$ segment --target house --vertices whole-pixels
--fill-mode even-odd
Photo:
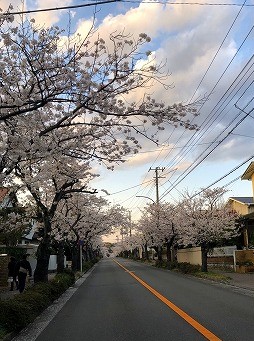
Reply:
[[[35,220],[31,220],[31,227],[30,231],[22,236],[19,241],[20,243],[15,245],[15,247],[26,250],[29,255],[28,259],[31,265],[33,272],[35,268],[37,260],[36,259],[36,252],[39,244],[37,228]],[[11,208],[19,206],[17,197],[13,189],[5,187],[0,187],[0,209]],[[5,250],[6,245],[0,245],[0,286],[5,286],[7,282],[7,265],[9,260],[9,256],[5,252],[1,254],[1,250]],[[49,265],[49,271],[55,271],[57,267],[57,255],[51,255]]]
[[[10,188],[4,187],[0,187],[0,208],[14,207],[16,206],[18,201],[15,192]]]
[[[234,210],[241,215],[240,223],[243,230],[244,244],[245,249],[254,248],[254,162],[251,162],[241,177],[242,180],[248,180],[252,182],[253,196],[251,197],[229,197],[229,203]]]

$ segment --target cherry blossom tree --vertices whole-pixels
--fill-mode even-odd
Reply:
[[[154,248],[158,256],[158,261],[161,262],[162,260],[162,250],[164,245],[168,246],[167,247],[167,261],[170,262],[172,257],[171,256],[171,248],[174,242],[177,232],[177,228],[174,224],[174,207],[167,203],[163,204],[154,204],[148,205],[145,209],[141,218],[138,223],[137,229],[142,233],[144,242],[144,246],[143,244],[146,259],[148,259],[148,254],[147,247],[151,247]]]
[[[10,22],[0,26],[0,36],[1,40],[0,51],[0,122],[1,126],[0,147],[0,171],[10,172],[14,164],[19,161],[20,155],[10,139],[15,135],[19,125],[19,118],[29,121],[34,115],[34,121],[42,123],[38,127],[38,137],[43,137],[53,130],[59,129],[61,134],[65,134],[68,130],[69,139],[87,142],[93,146],[93,152],[89,151],[92,157],[97,157],[102,163],[106,158],[113,168],[113,162],[120,161],[131,152],[137,153],[140,148],[138,137],[144,137],[149,138],[157,142],[156,129],[148,130],[152,125],[158,129],[163,129],[168,125],[182,126],[188,129],[197,129],[190,121],[187,114],[196,115],[196,104],[183,105],[179,104],[168,105],[151,97],[148,92],[153,83],[160,83],[167,89],[167,76],[162,71],[162,64],[156,65],[154,61],[145,56],[144,46],[151,40],[147,35],[142,33],[136,38],[122,32],[115,32],[109,35],[106,42],[92,27],[84,40],[80,35],[65,37],[63,31],[57,27],[41,28],[32,19],[20,23]],[[139,89],[143,89],[141,97],[133,101],[130,94]],[[81,150],[77,153],[83,155],[87,151]],[[112,152],[108,158],[108,151]]]
[[[8,246],[12,245],[16,246],[19,241],[23,235],[28,233],[31,228],[31,218],[29,215],[29,208],[25,207],[17,206],[12,207],[8,207],[0,208],[0,243]]]
[[[63,155],[53,153],[42,159],[36,157],[33,161],[33,158],[21,160],[14,170],[13,178],[8,178],[10,182],[26,191],[26,195],[30,195],[31,201],[37,208],[37,220],[41,225],[41,240],[37,252],[37,264],[34,275],[34,281],[46,281],[48,273],[48,265],[50,253],[50,234],[52,230],[52,221],[56,213],[59,203],[66,198],[77,192],[90,193],[95,193],[96,191],[90,188],[88,184],[90,180],[94,178],[93,174],[88,163],[84,163],[80,164],[77,159],[70,160],[70,158]]]
[[[76,193],[60,204],[53,223],[54,227],[52,233],[55,239],[61,242],[65,239],[67,241],[72,244],[72,264],[75,269],[79,267],[78,263],[78,245],[82,243],[83,253],[87,261],[93,258],[92,254],[98,245],[99,237],[110,232],[114,228],[123,222],[125,219],[126,210],[118,206],[112,206],[103,198],[92,195],[85,195],[81,193]]]
[[[239,234],[239,229],[236,224],[236,221],[238,217],[236,213],[227,205],[223,201],[223,196],[227,191],[223,188],[216,188],[212,189],[206,189],[202,191],[200,195],[193,197],[187,191],[184,195],[184,198],[178,206],[178,228],[180,231],[180,240],[182,244],[186,246],[190,245],[195,246],[200,246],[202,254],[202,271],[207,272],[207,254],[216,244],[235,237]]]
[[[38,217],[42,224],[43,234],[38,251],[37,266],[35,272],[35,281],[46,280],[49,255],[50,236],[53,220],[60,202],[77,192],[94,193],[88,183],[96,176],[92,170],[92,165],[97,162],[113,170],[115,163],[123,162],[130,153],[137,153],[141,147],[140,139],[147,138],[158,144],[158,132],[169,125],[181,126],[187,129],[197,129],[196,125],[191,123],[189,115],[196,115],[196,104],[169,104],[157,101],[149,95],[153,84],[160,84],[167,89],[168,78],[163,71],[163,64],[157,65],[145,52],[145,46],[151,39],[143,33],[136,37],[120,32],[114,32],[104,39],[92,27],[84,39],[79,35],[64,36],[64,32],[56,26],[48,28],[38,26],[33,19],[16,24],[11,16],[1,17],[0,34],[0,164],[1,181],[17,186],[29,193],[37,207]],[[138,90],[142,90],[142,95],[133,100],[131,94]]]

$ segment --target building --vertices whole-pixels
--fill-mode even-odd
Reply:
[[[254,162],[251,162],[247,169],[241,177],[242,180],[248,180],[252,182],[253,197],[230,197],[229,202],[233,210],[234,210],[241,215],[240,223],[243,229],[244,245],[245,249],[254,248]]]

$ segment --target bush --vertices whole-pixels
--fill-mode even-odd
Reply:
[[[4,328],[7,332],[18,331],[25,327],[30,323],[46,308],[66,290],[67,288],[75,283],[75,274],[70,270],[66,270],[62,273],[57,274],[52,281],[45,283],[37,283],[33,286],[27,289],[25,292],[20,295],[15,295],[14,298],[0,301],[0,327]]]
[[[179,264],[178,263],[175,259],[174,261],[172,261],[167,264],[167,268],[170,270],[177,269]]]
[[[155,266],[161,268],[167,268],[167,262],[168,261],[164,260],[159,261],[161,260],[156,260],[155,262]]]
[[[42,294],[35,292],[30,291],[23,294],[12,299],[8,299],[0,302],[0,325],[9,332],[12,331],[19,331],[33,321],[50,303],[47,297]]]
[[[200,267],[201,266],[192,264],[185,262],[181,263],[178,263],[178,268],[181,272],[186,274],[187,273],[195,273],[199,271],[200,271]]]
[[[97,262],[95,261],[85,261],[87,262],[83,262],[83,271],[85,272],[89,270],[89,269],[93,267],[93,265]]]
[[[176,261],[168,262],[165,260],[160,261],[156,260],[155,265],[157,267],[161,268],[165,268],[169,270],[173,270],[175,269],[183,273],[195,273],[201,270],[199,265],[194,265],[186,262],[180,263],[179,263]]]

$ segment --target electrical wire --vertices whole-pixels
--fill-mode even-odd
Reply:
[[[200,86],[204,80],[208,72],[215,60],[225,41],[236,22],[242,10],[244,5],[245,5],[247,0],[245,0],[229,28],[225,36],[215,54],[212,59],[212,60],[209,65],[202,78],[193,94],[189,102],[191,102]],[[174,147],[176,146],[178,142],[179,142],[186,132],[185,130],[178,139],[174,145]],[[187,144],[195,137],[196,133],[194,133],[194,134],[189,140],[187,143]],[[178,161],[179,162],[177,155],[176,155],[171,162],[173,161],[174,163],[174,159]],[[166,157],[165,156],[164,160],[170,155],[171,151],[170,151]],[[193,121],[194,120],[190,121],[193,122]]]
[[[46,12],[63,10],[67,10],[79,8],[95,6],[108,4],[113,3],[124,3],[143,4],[143,3],[152,5],[155,4],[169,5],[173,6],[177,5],[200,6],[223,6],[236,7],[243,6],[242,4],[234,3],[204,3],[198,2],[192,3],[188,2],[184,2],[154,1],[155,2],[149,1],[137,1],[129,0],[131,1],[125,0],[107,0],[105,1],[97,1],[91,2],[87,4],[82,4],[66,6],[46,8],[42,9],[29,10],[17,11],[13,12],[9,11],[6,12],[1,14],[2,16],[17,15],[28,14],[42,12]],[[244,4],[244,7],[253,7],[254,5],[254,4]]]
[[[200,194],[206,190],[213,186],[230,175],[241,167],[248,162],[254,158],[254,153],[253,155],[240,164],[235,167],[227,173],[218,179],[208,186],[204,188],[200,191],[196,193],[192,196],[189,198],[191,199]],[[241,178],[241,176],[238,176],[238,177],[231,181],[227,184],[222,187],[226,187],[228,186],[237,180]]]

